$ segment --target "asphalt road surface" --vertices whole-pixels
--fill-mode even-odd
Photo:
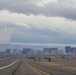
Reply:
[[[10,64],[16,60],[18,59],[14,59],[12,58],[10,59],[4,59],[0,60],[0,67],[2,67]]]
[[[16,59],[16,60],[10,60],[9,62],[7,62],[8,60],[6,61],[6,64],[5,61],[0,62],[0,64],[3,63],[4,66],[0,66],[0,75],[76,75],[76,73],[74,73],[70,71],[65,71],[65,70],[62,70],[58,68],[50,67],[48,65],[45,65],[35,61],[27,60],[26,59]],[[4,62],[4,63],[3,63]],[[8,64],[7,64],[8,63]]]
[[[34,61],[30,61],[30,59],[28,62],[30,65],[42,70],[43,71],[47,72],[48,74],[55,75],[76,75],[76,72],[71,71],[67,70],[57,67],[51,67],[46,64],[42,64],[37,61],[38,62]]]
[[[19,59],[19,60],[18,59],[12,62],[11,62],[12,63],[3,67],[0,67],[0,75],[46,75],[46,73],[44,73],[44,72],[40,71],[39,70],[29,65],[24,59]],[[6,64],[7,64],[7,61],[6,61]],[[9,63],[10,63],[10,62]]]

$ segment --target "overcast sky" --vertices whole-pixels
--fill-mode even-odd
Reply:
[[[76,0],[0,0],[0,42],[7,42],[24,43],[55,43],[68,44],[66,43],[71,44],[76,44]]]

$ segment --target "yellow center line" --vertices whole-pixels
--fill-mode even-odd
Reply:
[[[34,66],[32,66],[32,67],[45,74],[46,75],[51,75],[51,74],[40,69]]]
[[[35,69],[45,74],[46,75],[52,75],[50,73],[46,72],[39,68],[29,64],[29,63],[26,62],[27,65],[34,68]]]

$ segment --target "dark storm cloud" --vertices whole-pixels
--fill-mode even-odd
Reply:
[[[56,16],[63,17],[71,19],[75,19],[76,21],[76,6],[75,2],[76,2],[75,0],[58,0],[58,2],[51,2],[47,4],[43,7],[38,7],[36,4],[38,0],[0,0],[0,9],[3,10],[8,10],[12,12],[22,13],[24,14],[31,15],[29,14],[38,15],[42,14],[40,15],[51,16]]]

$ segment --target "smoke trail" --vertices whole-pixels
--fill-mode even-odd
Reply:
[[[1,28],[0,31],[0,42],[5,43],[5,42],[9,42],[13,33],[14,29],[15,28],[9,27],[3,27],[5,28]]]

